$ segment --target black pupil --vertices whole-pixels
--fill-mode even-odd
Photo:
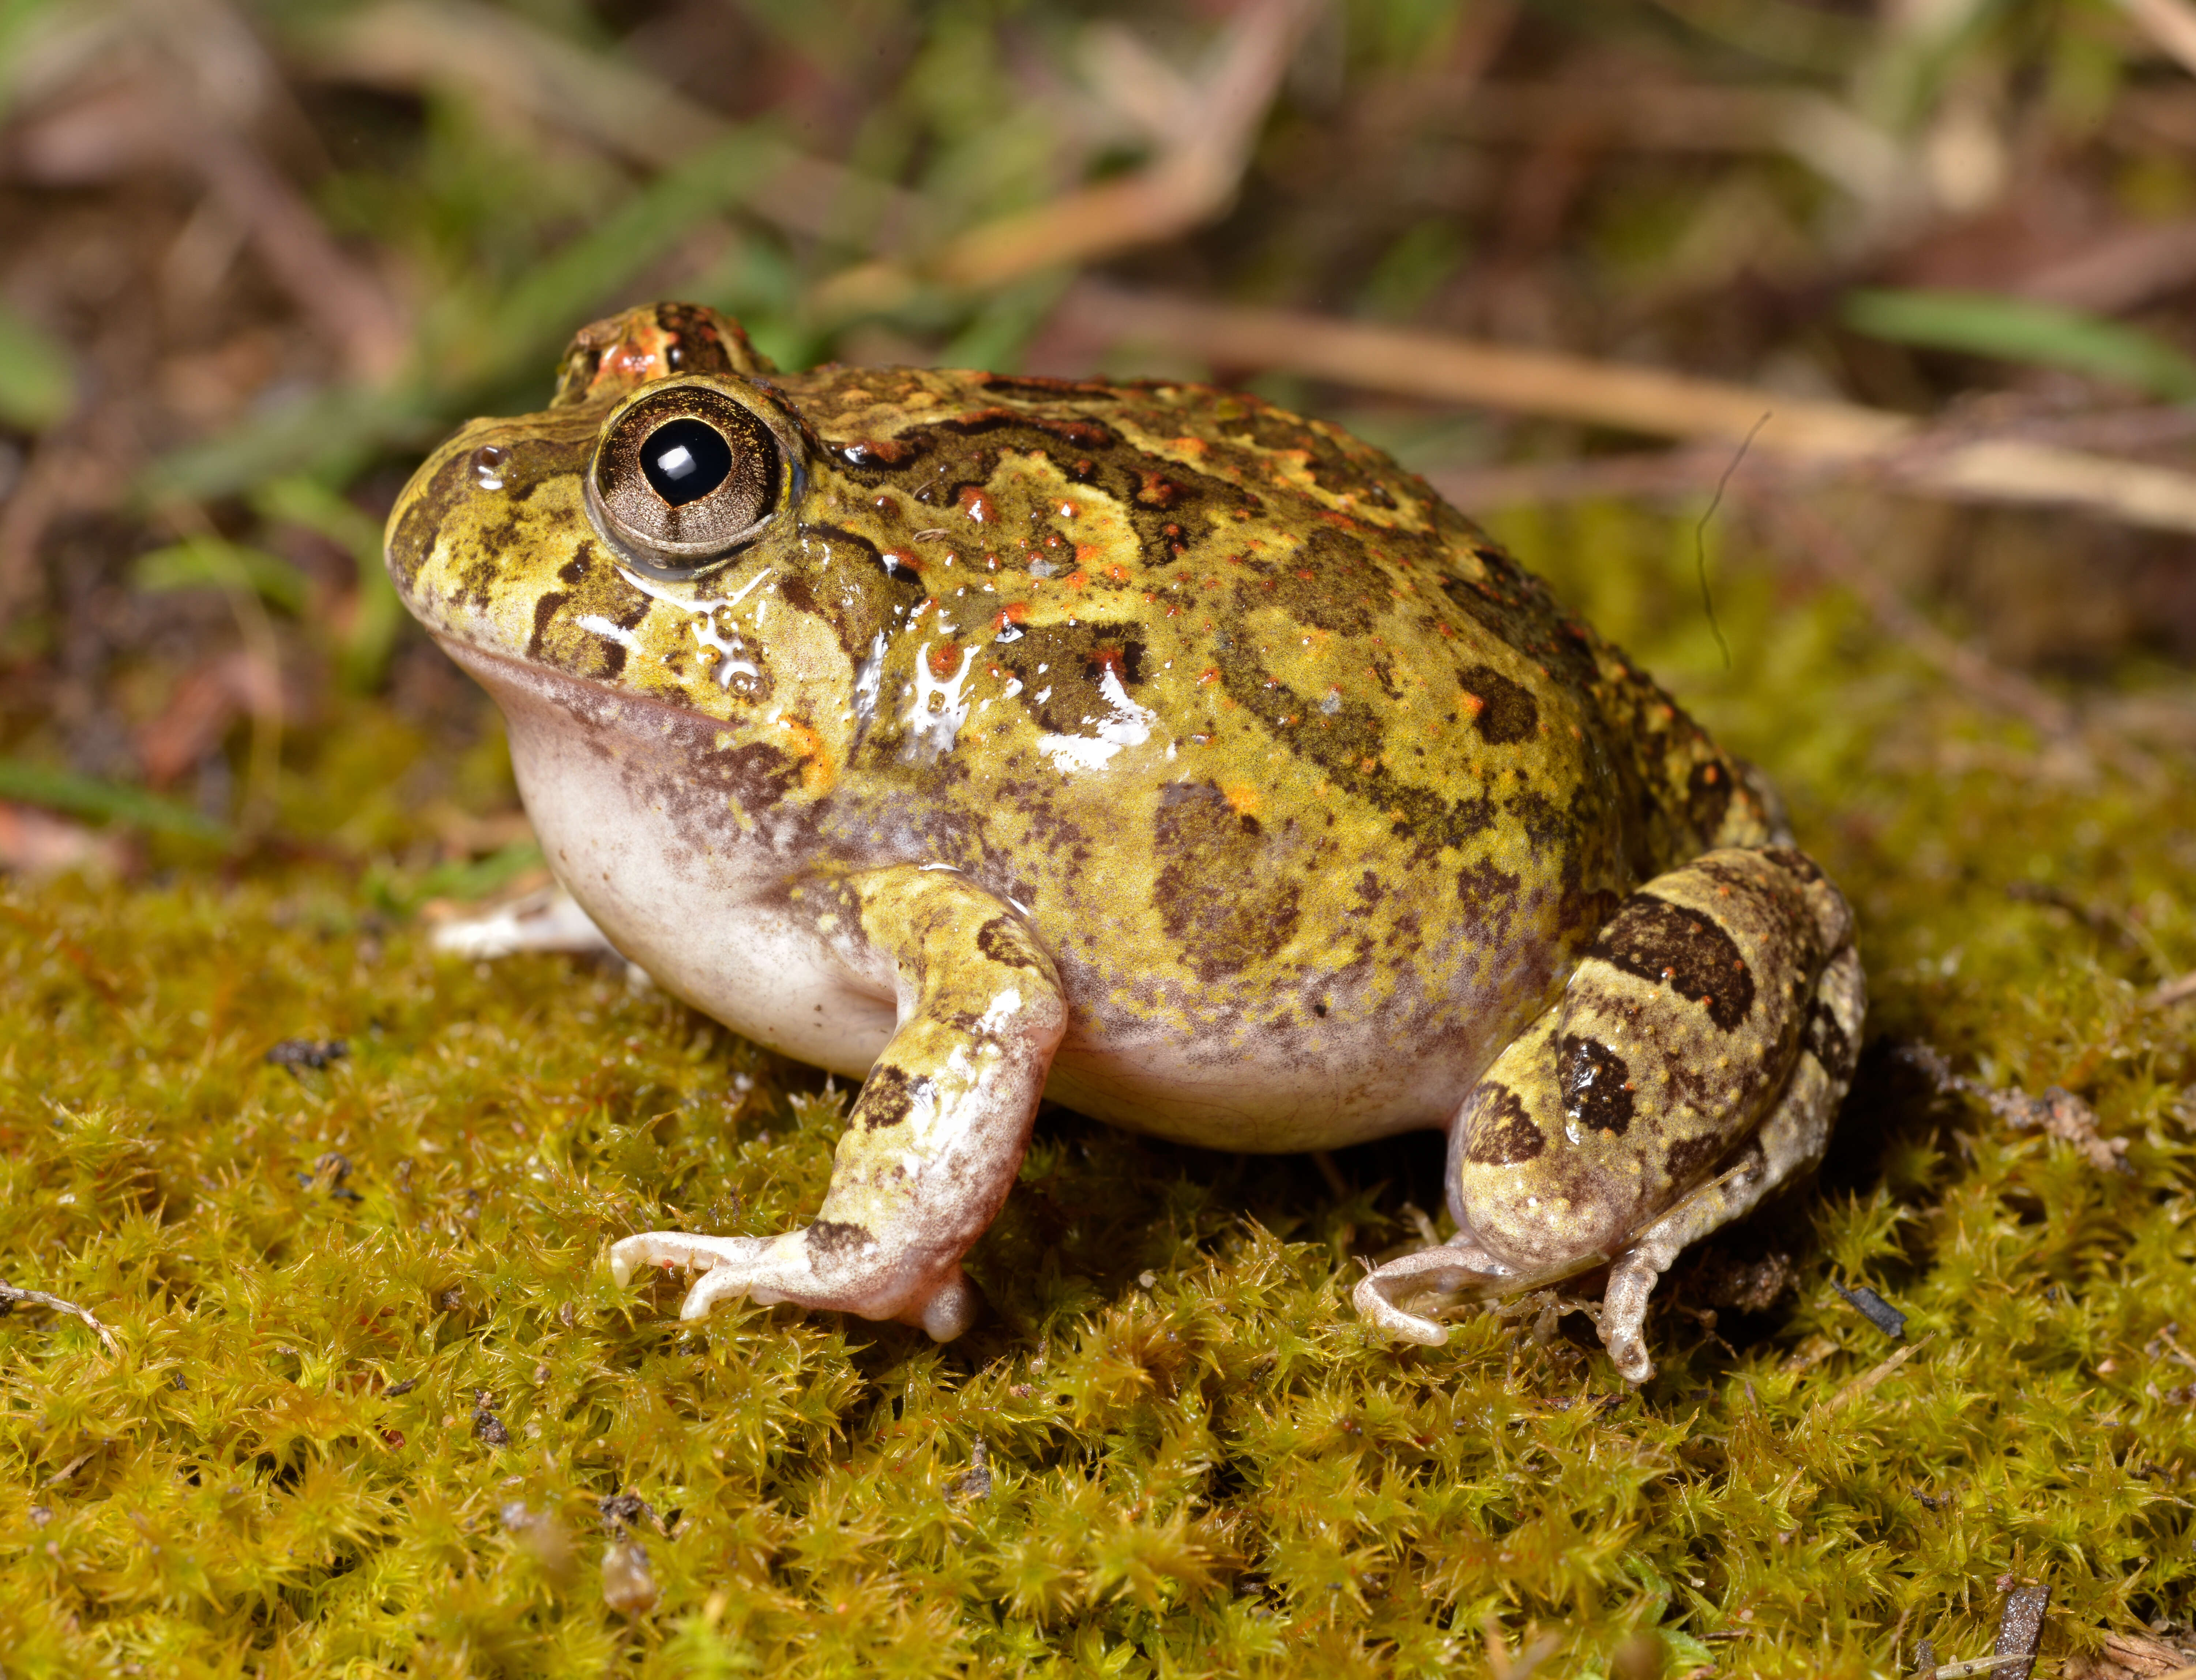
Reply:
[[[643,470],[652,488],[669,505],[679,507],[707,496],[721,486],[731,474],[733,459],[729,445],[717,430],[695,418],[680,418],[665,424],[650,436],[640,449]]]

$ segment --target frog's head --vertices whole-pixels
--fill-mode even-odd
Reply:
[[[922,594],[912,574],[900,577],[876,543],[819,517],[818,492],[838,503],[830,461],[799,407],[736,324],[696,306],[662,303],[586,327],[566,352],[552,406],[538,414],[472,421],[427,459],[398,500],[387,527],[387,563],[407,608],[512,712],[514,699],[546,690],[659,703],[710,725],[721,750],[771,757],[785,790],[828,788],[875,700],[882,632]],[[615,713],[628,730],[648,707]]]

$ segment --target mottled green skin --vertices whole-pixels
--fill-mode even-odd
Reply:
[[[957,1336],[980,1306],[960,1260],[1008,1193],[1041,1094],[1134,1128],[1214,1147],[1327,1147],[1412,1127],[1448,1127],[1453,1240],[1370,1272],[1353,1299],[1384,1334],[1438,1342],[1438,1304],[1609,1266],[1601,1334],[1628,1378],[1652,1371],[1641,1330],[1654,1282],[1679,1250],[1819,1158],[1865,1005],[1843,899],[1783,838],[1759,793],[1663,694],[1418,480],[1346,435],[1242,396],[1185,384],[1095,385],[891,367],[773,376],[727,322],[672,304],[598,323],[575,341],[549,413],[471,424],[426,463],[392,517],[388,559],[407,602],[503,704],[523,793],[558,875],[613,942],[673,990],[758,1041],[864,1078],[818,1219],[777,1237],[654,1231],[613,1244],[611,1267],[699,1267],[685,1317],[735,1296],[852,1311]],[[679,437],[721,462],[693,497],[649,487]]]
[[[427,461],[390,522],[390,563],[408,604],[500,693],[492,655],[619,698],[673,707],[694,742],[661,790],[693,846],[765,848],[792,875],[903,863],[948,863],[1022,911],[1058,968],[1072,1012],[1049,1093],[1123,1124],[1192,1141],[1254,1150],[1325,1146],[1414,1126],[1442,1126],[1494,1055],[1547,1005],[1624,893],[1702,850],[1769,838],[1761,802],[1688,716],[1422,482],[1348,435],[1240,395],[1182,384],[1082,384],[915,369],[839,367],[770,375],[731,338],[713,377],[775,413],[801,455],[797,498],[764,538],[699,583],[635,585],[588,521],[581,476],[611,403],[666,362],[650,345],[684,341],[685,372],[708,371],[691,322],[659,312],[660,338],[598,328],[616,367],[584,341],[550,412],[472,423]],[[693,600],[719,600],[714,627],[757,672],[731,671],[695,633]],[[969,706],[957,732],[910,708],[944,687]],[[490,490],[471,464],[484,444],[507,451]],[[874,713],[857,687],[882,638]],[[615,938],[617,910],[567,876]],[[633,952],[679,990],[677,961]]]

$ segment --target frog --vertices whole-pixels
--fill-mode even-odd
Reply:
[[[1852,1075],[1866,1000],[1850,906],[1795,841],[1773,788],[1422,478],[1335,425],[1207,384],[836,364],[781,372],[732,320],[698,303],[631,309],[577,332],[540,413],[471,420],[425,458],[389,516],[385,563],[404,604],[502,709],[517,784],[552,871],[602,938],[673,996],[756,1043],[858,1082],[813,1220],[783,1233],[643,1230],[608,1247],[617,1284],[655,1267],[688,1272],[682,1320],[738,1299],[963,1334],[984,1307],[963,1263],[1015,1183],[1043,1100],[1159,1140],[1244,1152],[1325,1152],[1418,1129],[1445,1131],[1450,1238],[1366,1266],[1349,1295],[1372,1338],[1437,1347],[1471,1306],[1569,1281],[1627,1382],[1649,1379],[1648,1302],[1676,1256],[1814,1167]]]

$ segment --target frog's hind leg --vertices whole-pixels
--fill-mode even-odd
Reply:
[[[1812,862],[1787,847],[1720,848],[1650,880],[1621,905],[1571,974],[1563,997],[1504,1049],[1461,1104],[1451,1129],[1449,1203],[1459,1234],[1448,1258],[1413,1256],[1379,1269],[1359,1285],[1358,1306],[1368,1319],[1409,1341],[1438,1342],[1441,1326],[1409,1309],[1416,1296],[1518,1293],[1605,1265],[1615,1267],[1603,1333],[1626,1377],[1639,1382],[1652,1371],[1638,1333],[1652,1285],[1684,1244],[1727,1221],[1816,1155],[1847,1077],[1864,999],[1847,905]],[[1735,1157],[1747,1164],[1715,1181]]]
[[[818,886],[819,924],[839,931],[861,961],[889,962],[899,996],[899,1023],[858,1095],[835,1153],[830,1185],[816,1221],[805,1229],[766,1238],[655,1232],[623,1238],[610,1249],[611,1271],[621,1285],[644,1264],[707,1268],[685,1299],[681,1319],[697,1319],[719,1302],[744,1296],[763,1303],[785,1302],[920,1325],[941,1342],[958,1335],[973,1321],[980,1297],[961,1273],[960,1260],[996,1215],[1020,1167],[1052,1056],[1065,1031],[1067,1011],[1053,963],[1014,912],[954,871],[899,866]]]
[[[1599,1333],[1621,1374],[1633,1385],[1645,1383],[1655,1372],[1642,1332],[1649,1299],[1660,1278],[1688,1244],[1750,1212],[1772,1191],[1818,1163],[1824,1152],[1832,1121],[1852,1079],[1865,1005],[1864,980],[1857,952],[1848,944],[1830,961],[1817,984],[1797,1063],[1781,1099],[1726,1168],[1631,1238],[1612,1266],[1599,1317]]]
[[[1465,1233],[1448,1243],[1411,1252],[1386,1262],[1360,1280],[1351,1298],[1360,1317],[1390,1338],[1431,1347],[1444,1344],[1449,1333],[1446,1326],[1430,1315],[1459,1302],[1497,1296],[1517,1286],[1520,1269],[1488,1251]]]

